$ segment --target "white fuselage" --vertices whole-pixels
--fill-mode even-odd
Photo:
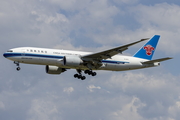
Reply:
[[[41,48],[29,47],[18,47],[20,48],[15,48],[10,50],[5,53],[4,52],[4,57],[13,61],[16,61],[22,63],[30,64],[45,65],[49,65],[56,66],[67,69],[79,69],[84,70],[88,69],[88,67],[83,65],[75,66],[68,66],[64,65],[62,60],[64,56],[77,56],[81,58],[81,56],[91,54],[90,52],[71,51],[69,50],[50,49]],[[101,70],[120,71],[129,70],[145,68],[146,67],[151,67],[159,65],[157,64],[143,64],[141,63],[149,60],[133,57],[129,56],[125,56],[120,54],[121,55],[116,55],[114,56],[110,59],[102,60],[102,66],[98,68],[94,69],[95,70]]]

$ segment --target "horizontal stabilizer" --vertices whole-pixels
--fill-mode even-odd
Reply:
[[[166,60],[173,59],[170,57],[166,57],[168,58],[164,58],[152,60],[144,62],[141,63],[145,64],[151,64],[157,62],[161,62]]]

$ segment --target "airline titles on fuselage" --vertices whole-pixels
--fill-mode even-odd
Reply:
[[[53,53],[53,54],[58,55],[73,55],[80,56],[80,54],[71,53],[61,52],[56,51],[54,52]],[[27,49],[27,52],[38,53],[49,53],[45,50],[41,50],[31,49]]]

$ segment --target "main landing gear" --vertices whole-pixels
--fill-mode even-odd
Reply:
[[[80,80],[85,80],[87,78],[84,76],[82,76],[82,71],[78,69],[77,68],[77,72],[80,74],[76,74],[75,73],[74,78],[82,79]]]
[[[18,67],[20,66],[19,63],[20,62],[14,61],[14,65],[15,63],[17,67],[16,70],[18,71],[22,68]]]
[[[89,75],[96,76],[97,74],[97,73],[90,70],[85,70],[84,73]]]
[[[82,74],[75,74],[74,77],[79,79],[84,80],[86,79],[86,77],[81,75]]]
[[[86,77],[82,75],[82,70],[77,69],[77,72],[80,74],[74,74],[74,78],[79,78],[77,79],[85,80],[86,78]],[[93,70],[85,70],[84,73],[89,75],[96,76],[97,74],[98,73],[91,71]]]

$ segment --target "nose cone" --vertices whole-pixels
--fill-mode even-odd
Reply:
[[[7,57],[7,53],[5,53],[2,55],[6,58]]]

